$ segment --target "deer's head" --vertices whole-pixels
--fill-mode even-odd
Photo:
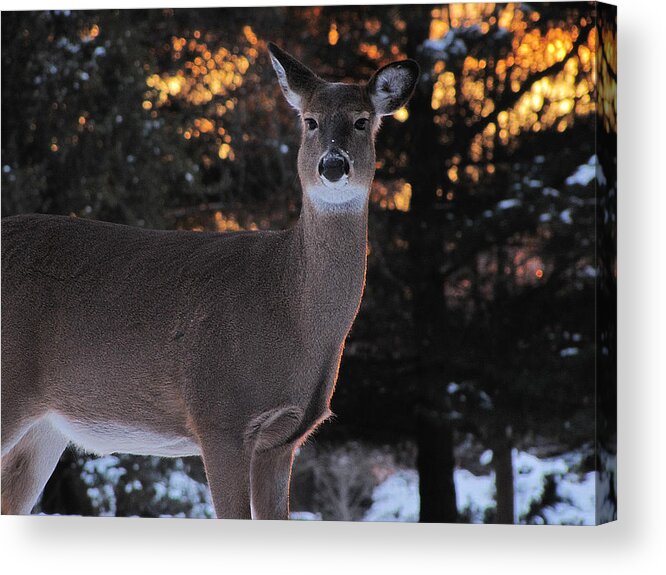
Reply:
[[[366,84],[331,83],[324,81],[293,57],[271,43],[269,47],[272,63],[286,99],[300,114],[302,122],[302,139],[298,157],[298,170],[304,192],[316,205],[339,204],[355,199],[366,199],[375,172],[375,139],[382,116],[393,114],[406,103],[412,94],[419,74],[419,67],[415,61],[407,60],[391,63],[377,71]]]

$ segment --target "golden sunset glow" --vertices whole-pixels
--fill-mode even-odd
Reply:
[[[409,211],[412,194],[412,189],[411,184],[403,180],[383,183],[376,180],[372,186],[370,200],[382,209],[391,210],[396,210],[404,212]]]
[[[602,31],[602,38],[597,47],[596,58],[596,66],[599,71],[598,85],[600,106],[599,114],[602,118],[605,130],[609,132],[617,132],[617,56],[615,34],[613,29],[605,22]]]
[[[181,101],[191,106],[205,108],[208,116],[195,119],[192,125],[183,127],[180,131],[185,139],[197,138],[204,134],[217,134],[216,141],[219,159],[233,161],[235,157],[230,135],[225,133],[222,119],[225,114],[234,110],[237,104],[237,99],[234,94],[243,84],[245,75],[258,56],[257,44],[259,40],[250,26],[244,26],[243,33],[246,43],[238,53],[223,46],[212,47],[203,39],[200,31],[195,31],[191,38],[179,37],[171,37],[171,58],[179,67],[172,73],[151,74],[146,80],[148,90],[143,106],[146,110],[168,106],[173,102]]]
[[[588,116],[596,110],[592,92],[596,77],[596,62],[603,57],[609,65],[601,69],[600,90],[609,93],[603,105],[608,107],[607,122],[613,117],[616,56],[610,34],[599,47],[596,31],[589,19],[555,22],[544,27],[535,26],[542,20],[538,10],[527,11],[518,4],[455,4],[432,8],[429,35],[430,41],[440,41],[462,29],[475,29],[482,34],[507,34],[506,49],[485,55],[466,53],[459,61],[437,58],[432,61],[433,83],[431,105],[444,138],[454,129],[456,122],[464,122],[468,127],[479,126],[467,149],[445,160],[446,176],[453,187],[467,181],[475,185],[495,173],[494,157],[499,147],[510,147],[524,133],[552,130],[563,132],[574,125],[576,118]],[[173,71],[149,74],[143,108],[152,114],[179,101],[200,110],[199,116],[177,129],[185,140],[208,137],[218,161],[232,162],[236,160],[236,143],[225,125],[225,116],[235,113],[239,103],[236,93],[244,84],[246,75],[266,46],[266,39],[258,37],[251,26],[243,26],[242,33],[243,42],[235,49],[217,44],[204,32],[196,30],[188,37],[172,37],[170,43]],[[395,59],[406,57],[400,44],[374,41],[386,23],[369,17],[363,24],[367,37],[357,45],[357,52],[378,67]],[[375,182],[370,199],[380,209],[410,211],[411,184],[404,180]],[[330,46],[337,46],[348,29],[347,23],[331,20],[321,30]],[[409,105],[392,114],[394,119],[402,123],[410,121]],[[313,22],[322,16],[320,7],[304,8]],[[405,30],[406,23],[397,16],[390,22],[396,31]],[[437,196],[451,200],[453,192],[445,189]]]
[[[256,230],[258,229],[254,222],[243,228],[233,215],[226,215],[219,211],[214,213],[215,230],[220,232],[233,231],[239,231],[243,229]]]
[[[328,34],[328,41],[331,46],[336,45],[339,39],[339,34],[337,30],[337,27],[335,23],[332,23]]]
[[[402,107],[392,115],[397,120],[401,122],[405,122],[408,118],[409,117],[409,113],[406,107]]]
[[[486,118],[492,119],[484,129],[483,138],[475,143],[471,153],[472,158],[477,161],[483,157],[490,158],[495,144],[509,145],[512,139],[527,131],[536,132],[554,127],[560,132],[572,125],[576,117],[592,114],[595,106],[590,91],[594,83],[594,55],[596,48],[596,35],[593,28],[582,32],[582,23],[554,26],[544,33],[536,28],[530,28],[531,23],[539,21],[540,15],[536,10],[527,15],[516,4],[508,4],[502,9],[498,19],[494,16],[495,4],[455,4],[433,9],[430,30],[430,40],[441,40],[452,28],[478,26],[483,34],[495,25],[512,34],[511,51],[503,58],[478,59],[470,55],[466,56],[459,71],[448,69],[446,62],[440,60],[435,65],[436,80],[433,88],[432,107],[440,113],[439,123],[449,126],[449,109],[463,103],[469,106],[476,122]],[[523,92],[516,102],[502,109],[497,109],[504,99],[512,100],[507,94]],[[489,96],[490,89],[503,95],[498,101],[493,101]]]

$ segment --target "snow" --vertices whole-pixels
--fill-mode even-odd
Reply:
[[[510,199],[503,200],[499,202],[498,201],[497,207],[498,209],[503,210],[508,209],[522,205],[521,204],[521,200],[520,200],[516,198],[512,198]]]
[[[320,513],[314,513],[306,511],[291,511],[290,514],[290,520],[313,521],[321,521],[322,517]]]
[[[93,475],[98,474],[103,476],[114,485],[118,483],[119,478],[126,473],[125,469],[118,466],[120,462],[118,456],[109,455],[89,460],[87,460],[83,468],[82,479],[89,485],[93,485]]]
[[[566,184],[571,186],[574,185],[586,186],[594,179],[596,174],[598,161],[596,155],[590,157],[587,163],[579,166],[573,174],[566,178]]]
[[[456,492],[456,497],[457,507],[459,512],[468,512],[470,523],[483,523],[486,510],[495,506],[494,498],[495,490],[495,483],[494,474],[477,476],[465,469],[457,469],[454,473],[454,481]]]
[[[285,144],[281,144],[279,148],[280,152],[283,154],[287,154],[289,150],[288,146]]]
[[[572,224],[573,220],[571,216],[571,209],[567,208],[560,213],[560,218],[563,223],[568,224]]]
[[[114,490],[117,485],[120,478],[126,474],[126,469],[119,466],[120,460],[117,456],[109,455],[89,460],[84,464],[81,477],[86,484],[90,486],[87,490],[88,496],[93,506],[98,509],[101,516],[116,516],[116,499]],[[105,483],[100,487],[93,487],[98,476],[104,477]]]
[[[154,484],[155,494],[154,501],[157,502],[165,498],[177,501],[191,502],[192,506],[191,510],[188,514],[189,517],[201,518],[214,517],[214,511],[207,486],[198,482],[187,475],[184,471],[177,469],[169,473],[165,481],[159,482]]]
[[[539,217],[539,221],[542,222],[547,222],[551,220],[552,218],[551,214],[547,213],[542,213]]]
[[[583,473],[580,469],[585,453],[573,452],[550,458],[540,458],[533,454],[514,449],[512,453],[514,472],[515,522],[522,523],[575,524],[591,525],[595,522],[595,493],[599,493],[599,501],[604,504],[602,493],[615,479],[615,457],[607,454],[599,476],[593,471]],[[139,480],[119,481],[128,473],[119,457],[111,455],[86,461],[83,469],[82,478],[88,486],[88,495],[100,515],[112,516],[116,514],[117,491],[120,486],[128,493],[146,491],[152,494],[155,509],[168,509],[163,505],[167,499],[182,504],[172,512],[178,517],[213,517],[214,513],[207,487],[188,476],[182,460],[177,462],[174,469],[168,470],[161,480],[149,485]],[[418,521],[420,503],[418,474],[416,470],[403,468],[396,470],[372,490],[371,504],[362,521]],[[482,524],[495,509],[495,474],[492,470],[493,450],[487,449],[479,456],[479,463],[489,471],[478,476],[466,469],[459,468],[454,471],[457,508],[466,521]],[[322,520],[321,513],[305,511],[293,511],[290,518],[297,520]],[[542,500],[549,484],[551,488],[547,493],[554,494],[554,499]],[[130,468],[130,473],[137,470],[135,465]],[[449,386],[458,386],[452,382]]]
[[[554,481],[557,500],[554,504],[540,508],[535,516],[528,520],[534,523],[592,525],[595,520],[595,472],[589,472],[583,475],[575,471],[583,457],[581,453],[569,453],[558,457],[541,459],[532,454],[514,449],[512,453],[514,470],[515,510],[517,523],[524,523],[534,503],[542,499],[548,481]],[[364,521],[418,521],[419,509],[418,476],[416,470],[404,469],[395,472],[373,490],[371,507],[364,516]],[[455,469],[454,476],[458,511],[473,523],[482,523],[487,513],[495,507],[495,472],[484,475],[475,475],[467,469]],[[492,462],[493,450],[485,450],[479,458],[480,463],[485,466]],[[610,462],[609,469],[614,465]]]
[[[513,450],[514,481],[515,499],[515,514],[517,518],[528,513],[533,501],[542,497],[544,492],[546,476],[557,473],[564,474],[568,469],[563,459],[542,460],[525,452],[520,452]]]
[[[365,515],[362,521],[401,521],[414,522],[418,521],[420,501],[418,487],[418,473],[414,470],[399,470],[394,473],[378,486],[374,490],[372,494],[372,505]]]
[[[498,28],[493,35],[494,40],[500,40],[505,39],[509,36],[509,32],[506,28],[500,27],[498,27]]]
[[[447,387],[447,391],[449,394],[453,394],[457,392],[460,388],[460,385],[455,382],[450,382]]]
[[[467,41],[473,42],[483,35],[480,26],[476,25],[456,28],[452,29],[440,39],[429,39],[425,40],[422,47],[424,52],[435,60],[439,59],[448,61],[450,57],[463,58],[468,52]]]
[[[449,56],[465,56],[467,53],[467,48],[463,40],[456,37],[452,30],[441,39],[433,40],[429,39],[424,42],[423,47],[424,51],[430,52],[434,59],[439,59],[448,60]]]
[[[484,466],[489,464],[492,462],[493,456],[493,451],[489,449],[486,449],[481,455],[479,459],[480,464],[484,465]]]
[[[136,479],[130,483],[127,483],[124,488],[124,489],[126,493],[130,493],[134,491],[140,491],[144,488],[143,487],[142,483],[137,479]]]
[[[542,191],[543,196],[559,197],[560,193],[559,191],[551,187],[544,187]]]
[[[594,490],[595,472],[588,472],[585,476],[584,480],[580,482],[575,482],[565,476],[558,484],[557,494],[564,500],[552,507],[544,509],[544,516],[549,524],[555,523],[564,524],[576,524],[581,523],[580,510],[585,509],[589,512],[588,521],[582,522],[585,524],[593,524],[595,503],[594,498]]]
[[[70,53],[75,54],[80,51],[80,45],[72,43],[69,39],[65,37],[61,37],[55,45],[59,48],[63,48]]]
[[[604,187],[607,185],[607,180],[603,171],[602,167],[600,163],[597,163],[596,167],[597,169],[596,173],[597,179],[599,186]]]
[[[514,471],[516,475],[515,483],[516,499],[516,512],[519,518],[528,512],[533,501],[542,497],[548,475],[552,477],[556,484],[556,494],[561,500],[554,505],[543,508],[543,517],[548,524],[575,524],[590,525],[595,523],[595,472],[589,472],[582,479],[570,469],[577,466],[582,458],[582,454],[567,454],[561,457],[546,459],[540,459],[527,453],[513,450]]]
[[[576,347],[568,347],[561,350],[560,351],[560,356],[563,357],[568,357],[576,355],[579,353],[579,349]]]
[[[114,454],[89,460],[85,462],[81,476],[88,488],[87,493],[92,505],[100,516],[116,516],[118,504],[118,493],[121,488],[126,494],[144,491],[149,494],[155,509],[171,509],[175,503],[178,510],[175,514],[162,516],[205,518],[215,517],[208,487],[187,475],[185,465],[181,459],[174,460],[174,466],[164,473],[161,480],[147,482],[125,477],[128,473],[124,466],[128,463]],[[145,461],[145,466],[149,469],[158,462],[159,458]],[[132,464],[131,471],[137,472],[137,464]]]
[[[612,483],[614,493],[617,493],[617,456],[602,448],[598,452],[598,456],[601,463],[601,469],[594,479],[596,483],[596,490],[598,501],[597,510],[600,518],[609,518],[616,517],[616,512],[614,500],[610,493],[610,487]]]
[[[490,410],[493,406],[493,403],[491,397],[486,393],[482,390],[478,393],[478,396],[480,400],[480,406],[484,409]]]

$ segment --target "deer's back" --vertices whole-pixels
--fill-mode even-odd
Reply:
[[[32,214],[9,217],[2,220],[2,269],[9,274],[10,282],[23,276],[31,274],[70,284],[105,280],[123,273],[127,274],[123,279],[131,281],[136,273],[151,284],[150,277],[157,271],[161,276],[178,273],[187,267],[189,271],[205,271],[212,262],[210,258],[211,252],[218,254],[217,263],[226,256],[243,256],[236,248],[238,244],[258,239],[262,234],[241,232],[227,234],[153,230],[71,217]],[[34,276],[33,281],[40,281]]]

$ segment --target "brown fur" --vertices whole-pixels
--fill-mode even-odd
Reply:
[[[99,453],[117,451],[168,456],[202,454],[218,517],[287,519],[289,478],[294,449],[327,416],[345,339],[359,307],[365,276],[368,190],[374,173],[374,135],[380,116],[405,102],[414,86],[416,65],[408,62],[387,69],[394,89],[391,106],[385,109],[386,98],[365,87],[325,83],[277,47],[270,47],[284,94],[299,105],[303,117],[316,116],[321,128],[314,133],[304,130],[298,165],[304,192],[302,216],[292,229],[274,232],[204,233],[147,230],[69,217],[34,215],[8,217],[2,223],[2,513],[29,513],[68,440]],[[345,187],[323,187],[316,168],[321,156],[328,151],[331,139],[343,148],[353,164]],[[353,123],[361,115],[371,121],[368,131],[356,130]],[[350,201],[337,202],[347,193]]]

